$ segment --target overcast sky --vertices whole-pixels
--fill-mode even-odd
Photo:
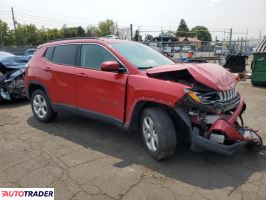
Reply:
[[[80,0],[48,0],[42,1],[38,0],[0,0],[0,18],[12,25],[11,14],[10,7],[13,5],[16,19],[19,23],[33,23],[39,26],[52,27],[62,27],[63,24],[67,24],[68,26],[81,25],[85,27],[89,24],[96,24],[100,21],[108,18],[118,22],[118,26],[128,26],[131,22],[136,29],[139,25],[142,31],[159,31],[161,26],[165,29],[176,30],[181,18],[185,19],[190,29],[196,25],[203,25],[208,27],[212,34],[213,38],[217,35],[222,40],[223,34],[216,31],[228,31],[229,28],[233,28],[233,35],[234,39],[247,36],[244,34],[235,34],[238,33],[246,33],[248,29],[248,37],[259,38],[261,32],[262,36],[266,35],[266,0],[93,0],[84,1]]]

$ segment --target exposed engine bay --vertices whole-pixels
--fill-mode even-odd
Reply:
[[[24,84],[23,76],[25,69],[25,67],[23,66],[7,66],[3,65],[0,61],[0,99],[8,100],[21,98],[25,98],[26,96]]]

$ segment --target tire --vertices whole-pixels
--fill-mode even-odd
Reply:
[[[145,147],[150,156],[157,160],[161,160],[169,157],[175,153],[177,140],[175,129],[174,125],[168,113],[164,109],[157,107],[150,107],[152,108],[147,108],[142,112],[140,126]],[[147,125],[147,123],[150,127],[150,130]]]
[[[35,90],[32,95],[31,98],[31,105],[32,111],[36,119],[41,122],[46,123],[51,121],[55,119],[57,115],[57,113],[53,110],[49,99],[46,94],[43,90]]]

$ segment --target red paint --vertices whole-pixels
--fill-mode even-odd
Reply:
[[[234,87],[236,83],[235,77],[220,66],[215,64],[174,64],[166,66],[157,67],[144,71],[140,71],[117,51],[111,47],[109,43],[116,42],[128,42],[130,41],[114,40],[80,39],[75,40],[71,40],[48,43],[40,46],[38,50],[30,61],[29,66],[26,71],[25,84],[27,88],[29,81],[37,81],[46,86],[47,91],[52,103],[60,103],[110,116],[123,122],[127,125],[130,125],[132,113],[137,103],[143,101],[148,101],[155,102],[172,107],[184,96],[184,89],[190,87],[179,83],[150,78],[148,75],[185,69],[199,82],[218,91],[228,90]],[[69,43],[95,43],[104,47],[110,51],[126,66],[128,73],[121,73],[97,70],[83,68],[78,66],[68,66],[55,64],[43,58],[43,56],[48,46],[63,44]],[[242,96],[239,105],[235,112],[228,121],[218,120],[213,124],[210,130],[218,130],[224,132],[231,140],[243,140],[242,136],[236,131],[232,125],[241,112],[244,103]],[[114,69],[117,66],[112,62],[107,62],[101,67]]]

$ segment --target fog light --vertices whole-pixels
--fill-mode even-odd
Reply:
[[[212,141],[222,144],[224,143],[225,137],[224,135],[218,134],[211,134],[209,139]]]

